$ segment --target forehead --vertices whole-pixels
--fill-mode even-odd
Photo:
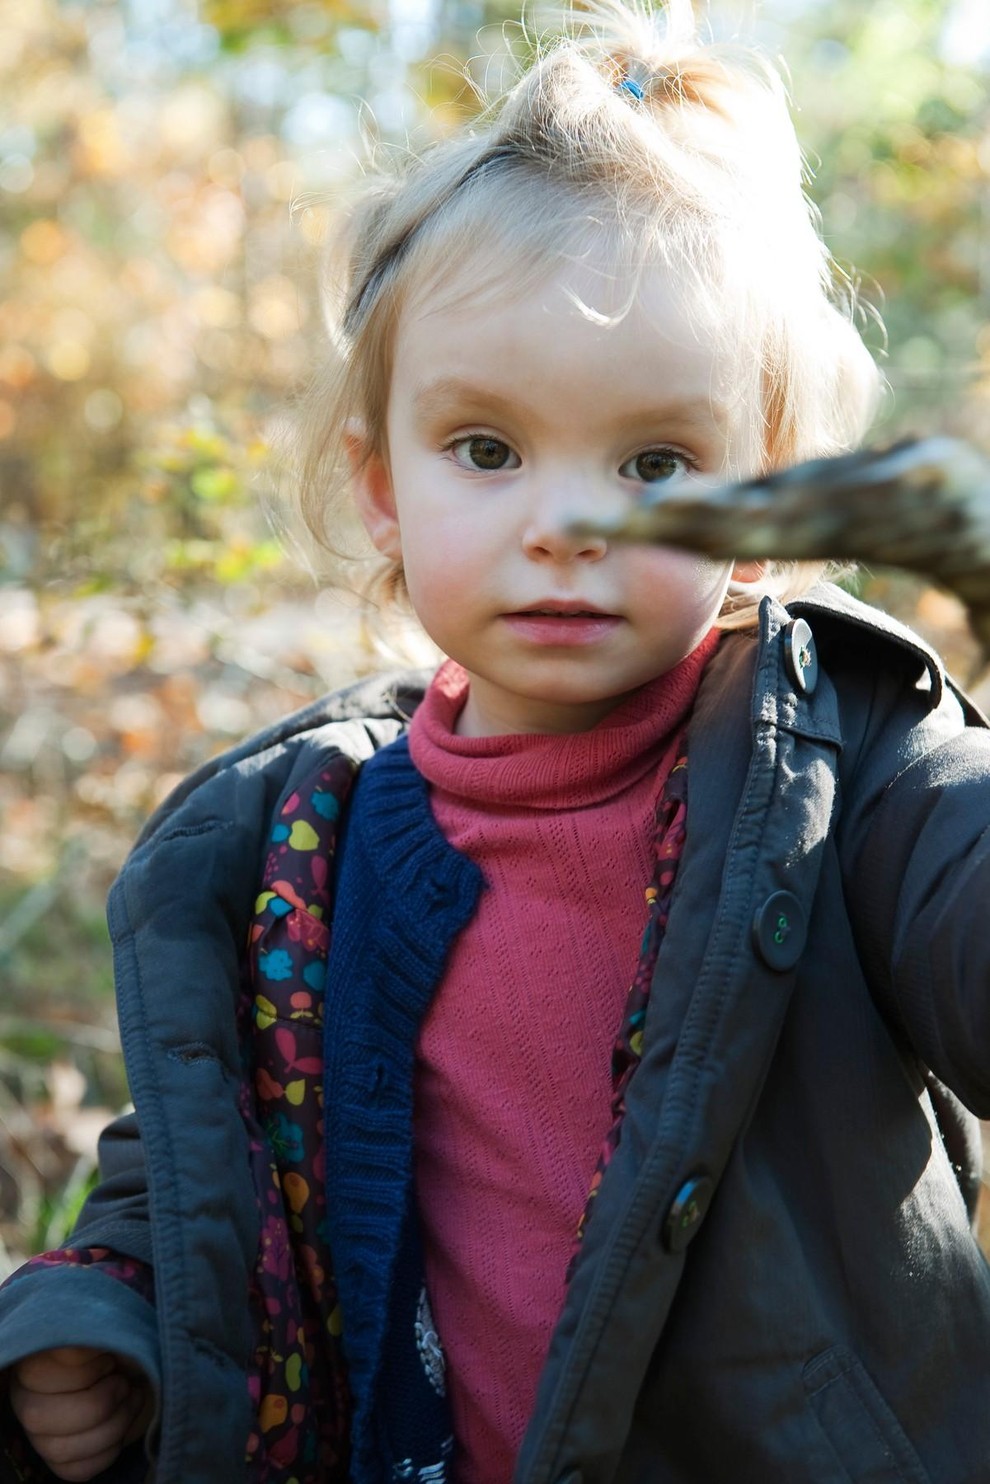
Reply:
[[[393,365],[393,390],[418,391],[435,384],[494,382],[496,390],[529,392],[535,400],[551,392],[577,399],[584,389],[593,397],[635,395],[642,406],[652,394],[680,389],[699,399],[707,395],[723,407],[744,402],[737,347],[691,276],[667,264],[656,263],[634,268],[600,246],[542,261],[520,277],[482,250],[452,274],[423,283],[409,296],[399,318]]]
[[[546,231],[546,222],[520,225],[509,218],[500,223],[476,223],[469,243],[444,253],[442,236],[412,267],[404,294],[403,315],[411,318],[434,317],[465,310],[495,309],[524,297],[531,301],[542,295],[549,305],[561,294],[583,309],[590,320],[620,319],[636,302],[638,290],[644,285],[651,298],[661,292],[668,303],[676,299],[681,309],[699,319],[704,317],[704,296],[692,290],[693,273],[676,252],[658,258],[614,226],[609,231],[588,217],[562,215],[554,232]]]

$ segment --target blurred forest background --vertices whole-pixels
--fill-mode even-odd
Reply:
[[[354,598],[320,583],[273,535],[262,509],[272,481],[268,449],[280,412],[319,354],[318,249],[369,139],[421,144],[477,111],[476,84],[497,84],[509,55],[525,48],[511,0],[0,0],[0,1237],[8,1260],[59,1241],[91,1175],[96,1129],[126,1101],[114,1025],[104,894],[140,822],[184,772],[241,735],[377,663]],[[990,446],[990,7],[982,0],[771,0],[757,6],[712,0],[717,35],[749,34],[786,59],[830,248],[884,318],[865,327],[892,386],[877,436],[943,429]],[[863,574],[865,592],[919,625],[964,674],[974,655],[955,601],[895,573]]]

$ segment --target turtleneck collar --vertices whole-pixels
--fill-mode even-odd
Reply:
[[[670,671],[631,694],[591,730],[565,734],[512,734],[478,738],[459,737],[453,729],[468,694],[469,677],[462,667],[449,659],[441,666],[412,720],[409,732],[410,753],[415,766],[432,787],[481,807],[545,810],[577,808],[598,804],[619,794],[655,767],[672,732],[684,722],[691,708],[704,666],[718,645],[720,633],[714,628],[689,655]]]

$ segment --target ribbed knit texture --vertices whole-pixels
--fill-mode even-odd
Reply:
[[[353,1402],[351,1477],[357,1484],[388,1484],[394,1466],[412,1456],[418,1466],[438,1467],[446,1431],[447,1405],[428,1383],[415,1341],[414,1316],[423,1276],[417,1223],[412,1218],[413,1050],[423,1016],[443,975],[450,944],[473,914],[482,882],[478,867],[446,843],[430,812],[425,781],[411,763],[404,736],[364,763],[351,796],[327,969],[325,1012],[325,1116],[327,1225],[344,1324],[343,1338]]]
[[[507,1484],[563,1297],[568,1258],[610,1117],[610,1056],[635,968],[645,919],[644,889],[651,877],[654,806],[705,663],[718,639],[714,633],[672,672],[633,695],[592,731],[573,734],[460,738],[453,732],[469,682],[452,662],[442,667],[409,729],[410,756],[430,785],[432,810],[446,839],[481,866],[488,888],[450,955],[445,976],[420,1033],[415,1074],[415,1164],[428,1290],[448,1361],[448,1390],[457,1442],[456,1484]]]

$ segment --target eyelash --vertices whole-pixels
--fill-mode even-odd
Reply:
[[[504,440],[490,434],[482,433],[471,433],[451,440],[443,446],[443,451],[452,455],[454,459],[460,466],[472,472],[483,473],[494,473],[501,472],[507,467],[518,467],[518,465],[499,465],[491,469],[485,469],[461,460],[458,456],[457,450],[473,443],[485,443],[497,446],[507,452],[510,457],[518,460],[518,456]]]
[[[637,479],[645,484],[668,482],[660,479],[652,480],[643,478],[640,474],[625,475],[624,470],[641,459],[656,455],[678,462],[686,473],[695,472],[698,468],[698,460],[682,450],[666,445],[656,445],[641,450],[624,462],[618,471],[625,477]]]
[[[459,436],[444,445],[443,452],[451,454],[460,467],[476,473],[495,473],[518,467],[518,456],[507,442],[493,435],[482,433],[475,433]],[[639,473],[626,475],[624,471],[629,466],[646,457],[657,455],[680,463],[686,472],[694,472],[698,467],[698,461],[690,455],[678,449],[665,445],[657,445],[642,449],[628,459],[620,466],[619,473],[624,477],[636,479],[645,484],[667,482],[660,479],[653,480],[645,478]],[[486,469],[459,457],[458,450],[475,443],[486,443],[506,452],[510,459],[516,459],[517,463],[502,463]]]

